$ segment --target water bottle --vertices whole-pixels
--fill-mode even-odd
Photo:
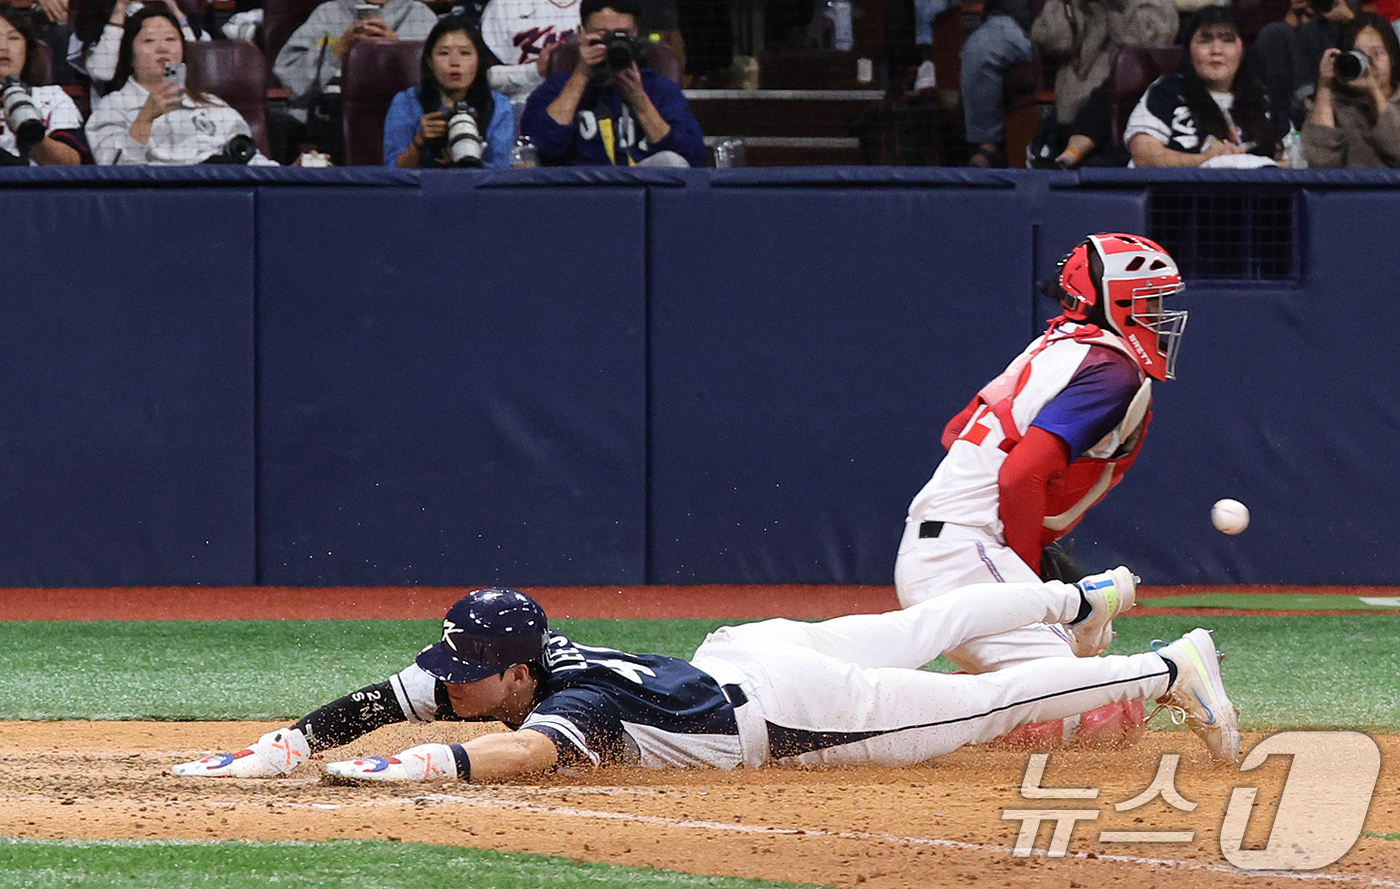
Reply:
[[[540,166],[538,151],[529,136],[521,135],[517,140],[512,150],[512,167],[519,168],[531,168]]]
[[[852,19],[853,9],[851,0],[828,0],[827,16],[833,21],[833,41],[835,49],[843,52],[852,50],[854,46],[854,36]]]
[[[1308,168],[1302,144],[1301,133],[1294,127],[1283,139],[1283,155],[1286,166],[1291,169],[1303,169]]]

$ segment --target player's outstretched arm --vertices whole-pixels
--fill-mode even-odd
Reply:
[[[304,717],[292,726],[265,734],[250,746],[236,753],[217,753],[196,761],[181,764],[171,768],[175,775],[190,777],[272,778],[287,774],[316,752],[343,745],[382,726],[408,720],[402,704],[410,694],[403,678],[416,668],[411,667],[389,681],[366,687],[323,706]],[[436,712],[419,700],[416,709],[422,722],[434,718]],[[395,687],[395,682],[404,690],[402,701]],[[424,688],[431,690],[430,681]]]
[[[552,771],[559,762],[558,751],[553,740],[542,733],[528,728],[515,731],[486,734],[462,744],[428,744],[416,746],[389,757],[371,757],[327,764],[327,773],[334,778],[354,782],[402,782],[449,779],[490,783]]]

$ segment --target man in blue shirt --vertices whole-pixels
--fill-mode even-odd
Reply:
[[[970,638],[1042,621],[1063,624],[1070,635],[1096,639],[1114,617],[1134,604],[1136,578],[1124,567],[1071,584],[1055,581],[1029,584],[974,585],[897,612],[842,617],[816,623],[777,619],[720,629],[709,635],[689,661],[583,645],[549,629],[545,613],[532,598],[511,589],[474,590],[447,611],[441,641],[422,649],[412,664],[394,676],[323,706],[288,728],[271,731],[245,749],[174,766],[174,774],[193,777],[278,777],[311,757],[391,723],[495,719],[513,731],[488,733],[459,744],[425,743],[396,754],[330,763],[329,775],[352,781],[416,781],[436,779],[494,782],[570,768],[610,765],[732,768],[764,766],[909,765],[1002,735],[1021,724],[1063,717],[1115,701],[1157,699],[1202,737],[1216,761],[1236,762],[1240,744],[1236,712],[1225,691],[1211,634],[1200,628],[1152,653],[1091,658],[1049,657],[984,675],[948,675],[919,668]]]
[[[635,0],[582,0],[579,57],[573,73],[551,76],[530,95],[521,118],[521,132],[533,140],[544,163],[562,165],[607,165],[704,166],[708,157],[701,130],[678,84],[636,64],[635,53],[617,52],[625,46],[637,47],[639,5]]]

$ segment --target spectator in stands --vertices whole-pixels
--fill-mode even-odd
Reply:
[[[1360,7],[1360,0],[1334,0],[1329,10],[1315,16],[1311,7],[1306,11],[1296,8],[1303,0],[1295,0],[1284,21],[1270,23],[1262,28],[1256,37],[1251,51],[1271,102],[1271,112],[1276,132],[1281,137],[1302,126],[1307,116],[1307,103],[1311,98],[1322,55],[1329,48],[1339,45],[1343,30],[1355,17]]]
[[[186,88],[182,81],[185,40],[175,16],[164,6],[156,3],[127,18],[119,51],[112,91],[97,102],[87,125],[87,135],[98,164],[136,165],[142,164],[183,165],[222,160],[239,163],[274,164],[258,152],[245,119],[219,97]]]
[[[1337,168],[1362,168],[1400,167],[1400,92],[1396,88],[1400,70],[1400,43],[1389,21],[1374,13],[1360,13],[1345,29],[1340,49],[1328,48],[1321,59],[1312,110],[1302,130],[1302,142],[1309,167]],[[1337,58],[1345,52],[1358,52],[1366,57],[1365,71],[1349,80],[1337,76]]]
[[[91,160],[82,132],[82,117],[76,105],[60,86],[38,83],[37,41],[28,17],[20,11],[9,7],[0,7],[0,81],[7,77],[19,77],[29,88],[33,107],[42,123],[42,136],[30,134],[27,127],[16,133],[8,115],[0,114],[0,165],[76,165]]]
[[[88,76],[96,93],[102,94],[108,91],[116,71],[120,46],[128,17],[140,11],[146,5],[140,0],[102,0],[84,8],[75,24],[69,47],[68,58],[70,66]],[[197,31],[175,0],[163,0],[158,4],[168,9],[177,22],[186,41],[209,40],[209,34]]]
[[[466,18],[450,15],[438,22],[425,41],[420,70],[420,86],[411,87],[394,96],[385,120],[384,155],[386,165],[407,168],[451,166],[447,146],[447,123],[458,103],[465,101],[471,108],[485,141],[482,162],[487,167],[511,167],[511,152],[516,136],[516,117],[508,97],[488,88],[486,59],[481,36]]]
[[[1177,71],[1154,80],[1131,114],[1123,137],[1136,167],[1180,166],[1255,166],[1273,164],[1280,154],[1280,142],[1269,119],[1268,100],[1262,85],[1245,58],[1243,42],[1231,8],[1211,6],[1191,16],[1181,35],[1187,50]]]
[[[28,22],[36,40],[49,45],[52,53],[52,83],[64,85],[73,83],[72,72],[66,60],[70,37],[68,0],[33,0],[32,5],[26,10],[21,6],[13,7],[28,15]]]
[[[1180,20],[1173,0],[1047,0],[1031,27],[1031,40],[1047,58],[1059,65],[1055,78],[1056,118],[1044,130],[1038,140],[1061,167],[1077,167],[1096,147],[1109,141],[1109,106],[1107,92],[1093,93],[1105,84],[1118,49],[1123,46],[1148,46],[1172,43],[1177,33]]]
[[[491,0],[481,14],[481,33],[488,48],[501,64],[492,66],[488,72],[490,88],[508,96],[517,109],[522,109],[531,91],[543,83],[548,71],[549,56],[557,44],[574,36],[579,26],[579,0]]]
[[[530,95],[521,123],[522,132],[533,140],[544,163],[560,165],[603,165],[702,166],[709,159],[702,132],[678,84],[632,62],[624,67],[610,65],[608,42],[618,31],[634,39],[638,33],[636,0],[581,0],[582,31],[578,60],[573,73],[553,75]]]
[[[984,5],[985,18],[965,40],[961,52],[961,86],[966,138],[970,152],[969,167],[1005,167],[1007,163],[1005,148],[1005,119],[1003,105],[1005,71],[1011,66],[1031,60],[1032,47],[1028,33],[1031,24],[1029,0],[988,0]]]
[[[352,46],[360,40],[424,40],[437,22],[437,18],[422,0],[328,0],[315,8],[305,22],[295,30],[276,57],[273,72],[290,93],[289,116],[298,130],[312,122],[311,133],[294,132],[291,142],[314,141],[338,155],[341,123],[338,104],[338,85],[342,62]],[[377,15],[367,18],[357,16],[356,7],[363,3],[380,7]]]

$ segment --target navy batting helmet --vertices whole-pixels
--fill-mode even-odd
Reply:
[[[443,620],[443,640],[424,649],[416,659],[417,665],[438,679],[456,683],[473,682],[501,672],[514,665],[539,660],[545,649],[548,637],[547,617],[539,604],[523,593],[511,589],[493,588],[473,591],[453,605]]]

